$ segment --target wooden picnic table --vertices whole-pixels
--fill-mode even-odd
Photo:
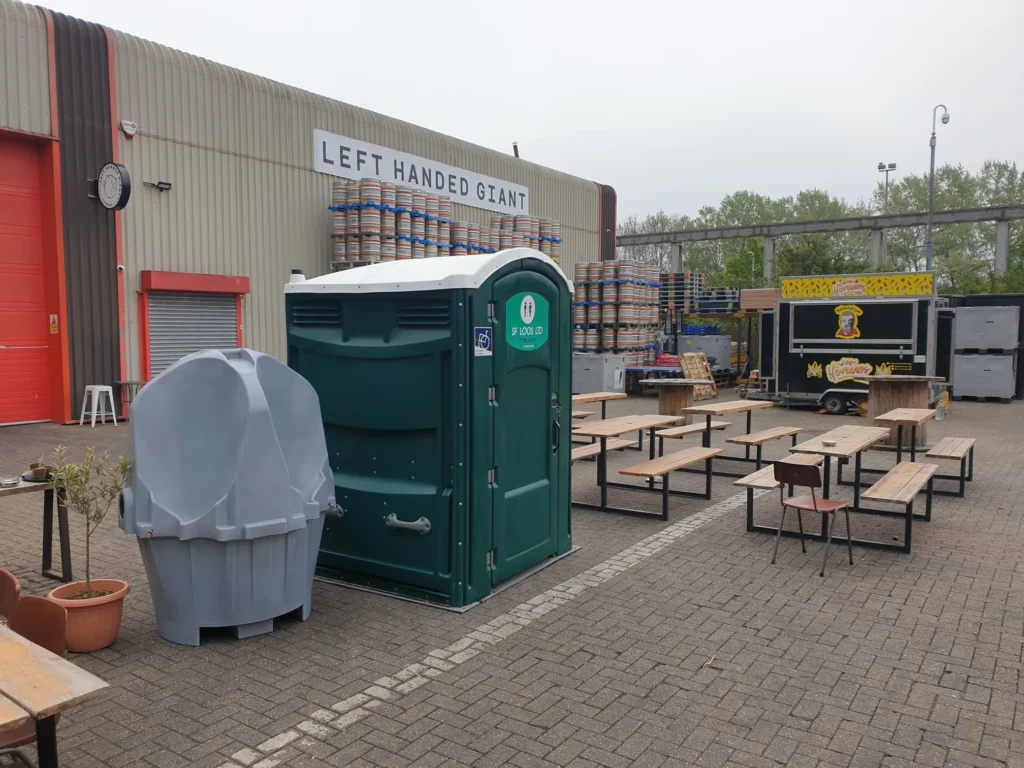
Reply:
[[[768,400],[739,400],[718,402],[692,406],[686,409],[687,413],[695,414],[721,416],[736,413],[748,412],[773,407],[773,403]]]
[[[854,500],[851,509],[858,509],[859,503],[860,482],[862,471],[862,452],[886,439],[891,431],[887,428],[847,424],[837,427],[815,438],[812,438],[790,448],[791,453],[810,453],[825,456],[822,494],[824,499],[830,497],[831,458],[837,458],[842,463],[853,458],[855,465]],[[837,443],[831,446],[824,443],[833,440]]]
[[[0,626],[0,701],[7,700],[35,721],[37,739],[38,761],[40,768],[57,768],[56,715],[100,695],[110,686],[94,675],[20,636],[5,626]],[[3,709],[11,712],[11,708],[4,704]]]
[[[68,513],[61,494],[56,494],[51,482],[32,482],[21,479],[18,485],[6,488],[0,488],[0,498],[28,493],[44,493],[43,508],[42,575],[66,583],[72,581],[72,573]],[[54,500],[55,496],[61,496],[57,500],[57,511],[61,564],[61,573],[57,574],[52,569],[52,547]]]
[[[897,434],[896,446],[898,464],[902,459],[904,427],[910,426],[910,440],[909,445],[911,460],[915,462],[919,431],[921,436],[921,442],[924,442],[924,424],[935,417],[934,409],[924,407],[922,408],[897,408],[883,413],[874,417],[874,423],[886,426],[895,426]]]
[[[607,500],[607,487],[624,487],[636,489],[636,486],[609,482],[607,478],[607,443],[609,438],[614,438],[636,431],[641,433],[645,430],[650,431],[649,450],[650,461],[655,458],[655,430],[663,426],[681,421],[683,417],[678,415],[672,416],[646,414],[648,415],[631,415],[583,423],[572,430],[575,435],[599,439],[602,447],[597,457],[597,479],[601,490],[600,503],[596,508],[602,511],[609,511]],[[648,484],[653,489],[653,480]]]
[[[886,438],[890,432],[889,428],[862,426],[858,425],[841,425],[817,437],[809,439],[791,448],[791,452],[819,454],[828,457],[850,458]],[[837,441],[835,445],[826,445],[825,441]]]
[[[655,414],[630,415],[600,420],[584,422],[572,429],[576,435],[600,438],[617,437],[623,434],[635,431],[652,430],[665,425],[682,421],[682,415],[670,416]]]
[[[868,416],[872,419],[891,410],[905,408],[924,409],[928,407],[931,401],[931,384],[945,383],[945,379],[940,376],[912,375],[870,375],[863,377],[868,383]],[[898,432],[892,435],[883,444],[896,446],[896,441],[902,437]],[[922,444],[927,442],[926,430],[922,425],[918,435]]]
[[[854,459],[853,501],[849,510],[871,515],[905,519],[905,535],[903,543],[883,542],[853,538],[850,543],[864,546],[909,552],[913,519],[931,521],[931,493],[929,493],[925,515],[913,514],[912,506],[908,505],[903,511],[886,510],[863,507],[860,502],[861,477],[864,470],[861,464],[863,452],[884,440],[890,431],[888,427],[875,427],[855,425],[843,425],[815,438],[806,441],[789,449],[796,453],[814,453],[825,457],[822,497],[826,499],[830,498],[830,464],[833,457],[841,463]],[[827,515],[822,520],[822,538],[827,537],[828,524]],[[777,529],[764,527],[764,532],[775,533]],[[835,439],[837,445],[829,446],[824,443]],[[845,538],[832,536],[833,540],[845,542]]]
[[[624,392],[596,392],[592,393],[584,393],[572,395],[572,406],[601,402],[601,418],[606,419],[606,408],[608,400],[614,400],[625,399],[629,396]]]
[[[655,387],[658,392],[658,413],[664,415],[678,415],[682,409],[693,405],[694,386],[711,383],[706,380],[700,379],[674,378],[655,379],[641,379],[638,384]]]
[[[771,401],[749,400],[738,400],[717,402],[694,405],[681,409],[680,413],[688,415],[703,416],[705,420],[705,428],[702,445],[711,448],[712,420],[714,416],[721,416],[739,413],[746,413],[746,427],[745,434],[751,434],[752,420],[753,411],[774,407]],[[745,446],[743,457],[720,455],[717,459],[733,461],[753,462],[750,456],[750,445]],[[737,478],[744,477],[743,473],[715,471],[714,475]]]

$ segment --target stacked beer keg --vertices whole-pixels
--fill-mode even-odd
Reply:
[[[450,197],[371,178],[358,181],[336,179],[331,184],[331,219],[332,261],[335,269],[383,261],[430,257],[441,255],[476,255],[492,253],[508,248],[529,247],[548,255],[557,262],[560,254],[561,230],[559,221],[524,215],[517,216],[493,215],[488,225],[452,220],[453,206]]]
[[[623,260],[607,262],[579,264],[574,269],[575,292],[573,309],[574,351],[589,353],[599,352],[620,354],[624,356],[627,366],[634,367],[653,364],[656,354],[656,332],[660,319],[658,306],[660,274],[656,268]]]

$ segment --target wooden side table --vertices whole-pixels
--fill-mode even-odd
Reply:
[[[638,384],[655,387],[658,392],[658,415],[668,415],[679,416],[682,408],[688,408],[694,403],[693,396],[695,386],[710,383],[704,380],[677,378],[661,378],[639,380]],[[690,423],[690,417],[687,415],[686,424]]]
[[[56,494],[52,484],[31,482],[21,480],[17,486],[6,488],[0,488],[0,497],[39,492],[43,492],[43,532],[41,573],[45,576],[66,583],[73,580],[72,571],[68,516],[62,494]],[[52,548],[54,502],[55,496],[60,496],[57,500],[57,511],[61,565],[60,575],[52,570]]]

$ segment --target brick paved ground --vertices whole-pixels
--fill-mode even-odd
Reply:
[[[769,565],[773,539],[744,530],[743,507],[717,504],[736,495],[728,480],[716,477],[713,501],[673,498],[670,524],[576,510],[572,523],[580,551],[462,615],[317,582],[311,620],[279,622],[274,633],[240,642],[212,633],[200,648],[177,647],[158,638],[137,545],[108,519],[94,540],[94,573],[125,578],[132,584],[120,640],[111,649],[73,660],[112,683],[110,696],[71,712],[59,726],[63,766],[403,766],[720,766],[1024,765],[1024,689],[1021,678],[1024,614],[1018,553],[1024,548],[1023,405],[957,404],[952,417],[931,427],[931,436],[970,435],[979,438],[976,477],[965,500],[937,498],[934,523],[915,525],[912,556],[856,548],[853,568],[837,545],[825,580],[817,577],[821,545],[783,541],[777,566]],[[0,499],[0,560],[22,579],[28,593],[41,593],[52,585],[38,576],[41,496]],[[17,468],[62,442],[76,452],[91,441],[115,451],[126,449],[127,429],[44,426],[0,428],[0,471]],[[855,419],[776,409],[755,414],[755,428],[786,423],[806,426],[810,435]],[[901,524],[854,516],[855,534],[899,537]],[[575,467],[576,499],[592,495],[594,467],[584,463]],[[656,411],[653,398],[611,404],[611,414]],[[658,497],[613,491],[615,502],[657,508]],[[771,493],[758,500],[758,518],[774,524],[778,503]],[[636,459],[636,453],[615,455],[613,468]],[[870,464],[891,464],[892,456],[871,453]],[[80,574],[82,551],[76,539],[72,552]],[[766,454],[779,457],[786,448],[776,443]],[[495,635],[473,631],[490,621]],[[674,485],[700,484],[693,476]]]

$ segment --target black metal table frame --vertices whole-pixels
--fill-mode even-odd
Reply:
[[[66,505],[61,498],[57,499],[57,512],[61,566],[61,573],[59,574],[52,570],[52,560],[53,548],[52,544],[55,491],[51,486],[44,490],[44,503],[42,560],[41,573],[46,577],[66,583],[72,581],[72,573],[68,515]]]
[[[655,489],[655,478],[649,479],[646,486],[627,483],[611,482],[607,479],[607,437],[600,437],[601,451],[597,458],[597,478],[600,491],[600,504],[573,501],[571,505],[586,509],[644,517],[658,517],[663,520],[669,520],[669,500],[671,496],[711,499],[712,491],[712,458],[705,459],[705,465],[706,487],[704,493],[670,489],[669,476],[671,472],[661,477],[661,490]],[[639,491],[659,492],[662,498],[661,513],[622,507],[608,506],[608,487]],[[649,427],[649,460],[655,460],[654,449],[655,443],[654,432],[659,426]]]
[[[140,390],[147,382],[139,380],[120,380],[113,383],[121,388],[121,405],[126,406],[123,411],[127,413],[127,408],[135,398]]]
[[[56,716],[52,715],[47,717],[38,719],[35,722],[37,755],[39,768],[58,768],[58,758],[56,732]]]
[[[755,464],[755,471],[759,470],[765,465],[773,464],[774,460],[762,459],[763,445],[757,445],[755,458],[750,457],[751,445],[745,445],[745,456],[731,456],[722,454],[715,457],[714,461],[721,460]],[[702,447],[711,447],[711,436],[713,431],[711,425],[713,414],[706,414],[706,427],[702,434]],[[712,474],[719,477],[742,478],[750,473],[741,473],[713,469]],[[747,410],[746,415],[746,435],[751,434],[752,418],[753,410]],[[703,473],[700,470],[685,468],[678,471],[693,473]],[[797,445],[797,436],[795,433],[792,437],[792,445]]]
[[[833,542],[844,543],[848,540],[855,545],[878,549],[894,550],[906,553],[911,553],[913,519],[931,522],[934,476],[930,478],[927,485],[926,510],[925,515],[915,515],[913,511],[913,501],[907,504],[904,511],[860,507],[860,487],[861,457],[862,451],[858,451],[855,458],[855,472],[854,499],[849,507],[849,511],[876,516],[905,519],[903,543],[882,542],[848,537],[831,536]],[[765,533],[773,535],[778,535],[779,528],[754,524],[753,519],[754,508],[753,489],[747,488],[747,531]],[[824,454],[822,499],[830,499],[831,456]],[[823,513],[821,534],[806,534],[804,538],[814,541],[828,542],[828,513]],[[783,529],[781,535],[792,538],[801,538],[801,533]]]
[[[964,498],[966,494],[966,482],[973,482],[974,464],[974,446],[972,445],[967,456],[960,460],[960,475],[935,473],[933,479],[953,480],[959,482],[959,487],[957,491],[953,491],[938,489],[933,490],[933,494],[938,495]],[[896,447],[897,465],[902,461],[904,425],[900,424],[897,428],[897,443]],[[911,442],[909,448],[911,462],[916,461],[917,442],[916,435],[916,425],[911,425]],[[855,481],[844,480],[842,476],[843,467],[846,462],[841,460],[837,465],[837,473],[836,484],[846,486],[854,486]],[[890,470],[866,467],[862,467],[860,472],[870,474],[885,474]],[[870,485],[869,481],[861,480],[859,485]]]

